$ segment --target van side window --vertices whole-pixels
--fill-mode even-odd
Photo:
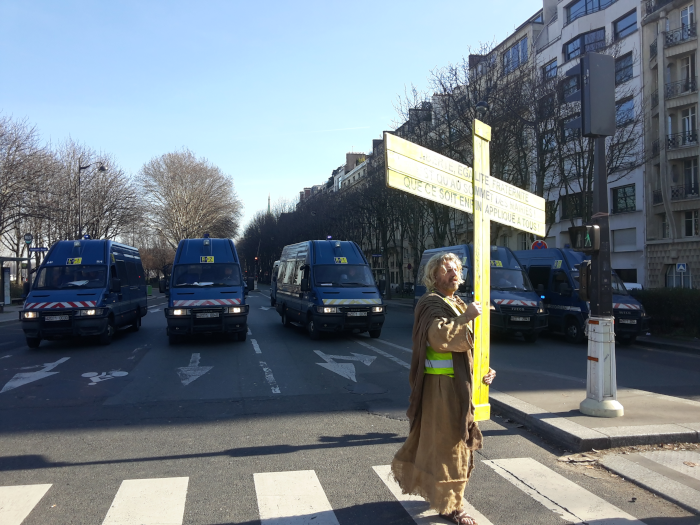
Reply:
[[[287,260],[284,264],[284,277],[282,282],[286,284],[291,284],[292,280],[292,276],[294,268],[294,260]]]
[[[303,277],[303,270],[301,269],[304,265],[305,261],[302,259],[300,260],[296,260],[295,263],[295,273],[294,284],[297,285],[301,285],[301,281]]]
[[[139,283],[137,266],[134,259],[128,259],[125,264],[126,264],[127,273],[128,277],[128,286],[138,286]]]
[[[129,282],[128,273],[125,261],[123,259],[117,258],[116,260],[117,276],[121,281],[121,286],[128,286]],[[116,257],[124,257],[120,255]]]
[[[542,285],[544,289],[548,289],[549,285],[550,267],[540,266],[531,266],[528,272],[528,275],[534,288],[537,289],[538,285]]]
[[[556,293],[561,293],[561,285],[564,284],[568,287],[569,283],[567,278],[565,272],[561,270],[558,270],[553,273],[552,284],[552,291]]]

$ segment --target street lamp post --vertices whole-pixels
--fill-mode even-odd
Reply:
[[[108,170],[107,169],[102,162],[94,162],[88,165],[82,166],[79,158],[78,181],[78,210],[79,214],[78,235],[78,239],[82,239],[82,218],[81,195],[81,176],[82,170],[87,169],[95,164],[99,163],[99,167],[96,169],[100,172],[104,172]]]

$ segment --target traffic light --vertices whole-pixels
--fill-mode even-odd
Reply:
[[[568,129],[580,129],[583,136],[588,137],[601,137],[614,135],[616,127],[615,82],[615,62],[612,56],[589,52],[584,55],[576,66],[566,71],[566,77],[578,77],[578,89],[563,97],[565,102],[580,102],[581,106],[580,116],[565,123],[564,127]]]
[[[579,287],[578,294],[580,299],[584,301],[590,301],[591,275],[591,260],[584,260],[579,266]]]
[[[583,225],[579,226],[569,227],[568,229],[571,241],[572,250],[589,254],[597,252],[600,250],[600,227],[597,225]]]

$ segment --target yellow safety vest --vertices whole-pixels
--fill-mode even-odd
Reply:
[[[452,354],[451,352],[437,352],[428,344],[426,349],[425,370],[424,374],[441,375],[445,375],[454,378],[454,372]],[[463,312],[461,307],[459,307],[451,302],[445,297],[442,298],[452,309],[457,315],[461,315]]]

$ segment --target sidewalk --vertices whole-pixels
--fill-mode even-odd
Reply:
[[[623,447],[667,444],[662,452],[656,446],[642,452],[616,451],[599,458],[598,463],[620,476],[638,484],[700,515],[700,449],[691,444],[700,443],[700,402],[623,387],[618,387],[618,399],[624,408],[624,416],[619,418],[599,418],[586,416],[579,412],[579,404],[586,396],[586,381],[564,375],[533,370],[498,367],[498,377],[502,390],[490,389],[490,402],[495,411],[520,423],[546,438],[574,452],[592,451]]]

